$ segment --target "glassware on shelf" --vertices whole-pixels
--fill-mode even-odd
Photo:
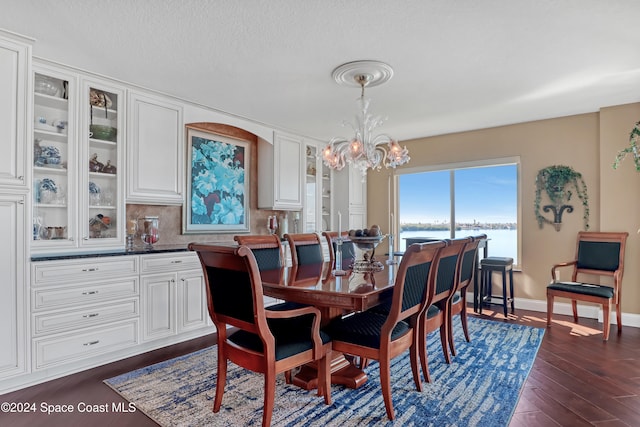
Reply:
[[[151,249],[155,243],[157,243],[159,239],[159,218],[156,216],[146,216],[143,218],[139,219],[139,223],[140,233],[141,239],[147,249]]]
[[[271,215],[273,216],[268,216],[267,224],[267,228],[270,235],[276,234],[275,233],[278,227],[277,216],[275,215]]]

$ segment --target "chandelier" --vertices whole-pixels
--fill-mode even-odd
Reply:
[[[393,70],[389,65],[378,61],[355,61],[337,67],[331,74],[337,83],[342,85],[357,86],[361,87],[361,96],[357,101],[358,111],[353,124],[345,121],[344,125],[349,125],[354,132],[354,136],[348,139],[343,137],[333,137],[323,151],[323,159],[326,166],[335,170],[341,170],[348,163],[360,170],[364,180],[368,169],[379,170],[384,166],[393,168],[406,163],[410,160],[406,146],[402,148],[398,142],[386,134],[374,135],[374,130],[383,124],[384,119],[379,116],[372,115],[369,111],[370,99],[364,97],[365,87],[372,87],[386,82],[393,76]]]

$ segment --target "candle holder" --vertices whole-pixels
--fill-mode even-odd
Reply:
[[[347,274],[345,270],[342,269],[342,249],[343,239],[339,235],[335,241],[336,245],[335,258],[335,268],[332,272],[334,276],[342,276]]]
[[[388,258],[386,262],[387,265],[395,265],[398,263],[395,259],[394,254],[394,237],[392,234],[388,234],[389,250],[388,254]]]

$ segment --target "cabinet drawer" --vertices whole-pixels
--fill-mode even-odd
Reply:
[[[33,286],[40,286],[45,284],[74,282],[94,280],[132,275],[138,274],[138,256],[116,256],[118,257],[92,258],[88,258],[59,261],[41,261],[32,263],[32,280]]]
[[[194,252],[183,252],[181,253],[162,254],[152,255],[141,255],[141,273],[143,274],[163,272],[172,272],[189,269],[201,269],[201,265],[196,253]]]
[[[135,297],[139,295],[139,279],[137,276],[108,282],[85,284],[79,286],[47,288],[37,288],[32,290],[32,307],[34,310],[65,307],[75,304],[80,304],[95,303],[117,298]]]
[[[69,311],[64,311],[50,312],[33,315],[33,331],[36,336],[47,333],[62,332],[67,330],[80,328],[131,318],[139,315],[139,302],[138,297],[126,300],[107,304],[88,306]]]
[[[40,369],[74,361],[136,345],[138,341],[138,319],[132,319],[128,321],[60,334],[54,337],[40,338],[33,339],[34,369]]]

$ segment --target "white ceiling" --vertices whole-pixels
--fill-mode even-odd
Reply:
[[[387,84],[368,89],[372,112],[389,118],[381,129],[399,140],[596,111],[602,107],[640,101],[640,0],[287,0],[1,0],[0,27],[35,38],[34,55],[160,91],[273,126],[322,139],[350,134],[341,124],[354,116],[359,90],[336,85],[330,74],[337,65],[356,60],[380,60],[394,67],[394,76]]]

